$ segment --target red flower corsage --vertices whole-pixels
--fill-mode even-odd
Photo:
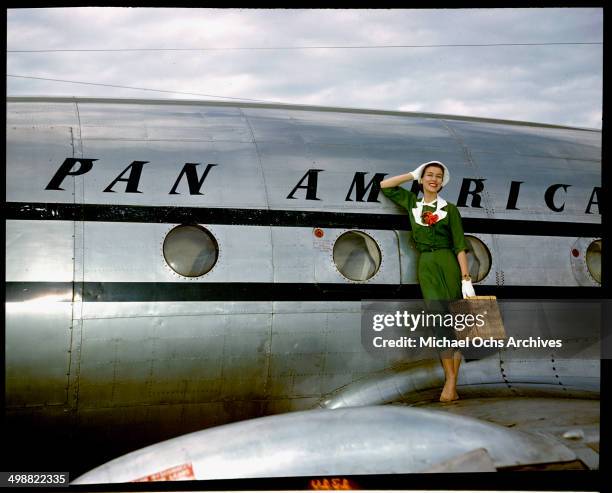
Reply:
[[[429,226],[433,225],[437,222],[439,218],[438,215],[433,213],[429,211],[427,211],[423,213],[421,217],[422,221],[423,222]]]

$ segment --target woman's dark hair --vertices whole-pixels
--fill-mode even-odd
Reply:
[[[444,176],[445,171],[444,167],[441,165],[437,163],[433,163],[428,165],[424,168],[423,169],[421,173],[421,179],[425,174],[426,170],[430,167],[436,167],[442,170]],[[423,192],[423,188],[422,183],[419,183],[418,186],[420,192]],[[442,190],[445,187],[441,186],[438,192]]]

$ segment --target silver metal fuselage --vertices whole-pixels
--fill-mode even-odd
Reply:
[[[546,287],[587,294],[600,286],[585,266],[586,247],[602,235],[597,190],[600,186],[601,132],[591,130],[437,115],[229,103],[41,98],[9,98],[7,105],[7,202],[6,402],[8,419],[19,429],[35,428],[50,435],[78,437],[83,443],[107,445],[108,458],[176,435],[246,418],[313,408],[331,392],[399,362],[391,358],[375,358],[362,347],[360,336],[360,299],[419,297],[416,273],[417,254],[412,246],[406,214],[380,194],[368,201],[370,189],[361,194],[355,179],[367,186],[376,174],[397,175],[433,159],[443,161],[451,171],[451,181],[440,195],[457,204],[463,186],[485,185],[478,204],[470,193],[459,207],[467,234],[480,238],[491,252],[491,269],[475,291],[510,297],[544,296]],[[166,264],[162,247],[167,233],[180,223],[199,223],[214,235],[220,249],[216,266],[198,278],[181,277]],[[377,241],[383,259],[379,271],[370,279],[359,283],[345,278],[333,264],[333,241],[348,230],[364,231]],[[45,189],[67,158],[94,161],[90,171],[65,177],[59,189]],[[191,194],[185,179],[170,193],[186,163],[197,163],[200,178],[208,164],[213,164],[198,194]],[[134,161],[145,162],[136,190],[128,193],[126,179],[105,190]],[[512,187],[519,187],[519,194],[508,208]]]

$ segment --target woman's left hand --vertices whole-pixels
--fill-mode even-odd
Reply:
[[[475,293],[471,280],[462,280],[462,294],[464,299],[471,296],[475,296]]]

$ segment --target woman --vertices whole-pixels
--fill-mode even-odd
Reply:
[[[406,209],[408,213],[414,241],[420,254],[418,264],[418,278],[424,300],[453,300],[475,295],[471,281],[466,253],[467,247],[460,215],[456,206],[445,201],[438,193],[450,181],[450,173],[445,165],[437,161],[431,161],[421,165],[412,172],[383,180],[380,184],[384,195]],[[459,351],[447,350],[440,353],[441,360],[445,375],[445,383],[439,400],[445,402],[459,399],[456,389],[457,377],[462,355]],[[423,198],[419,198],[412,192],[398,186],[402,183],[414,179],[418,180],[423,192]]]

